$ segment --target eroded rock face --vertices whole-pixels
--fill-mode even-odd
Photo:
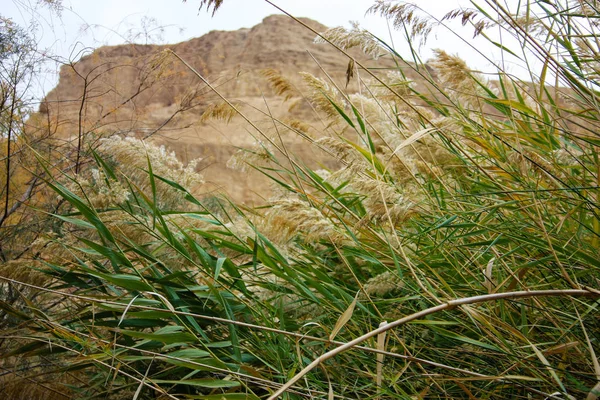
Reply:
[[[199,191],[207,195],[215,191],[225,192],[237,201],[257,204],[271,196],[270,183],[259,172],[228,169],[226,164],[237,147],[252,146],[262,135],[239,115],[227,122],[217,119],[201,119],[202,115],[212,105],[222,102],[220,94],[238,105],[244,114],[264,133],[276,137],[275,126],[269,114],[286,121],[298,120],[309,127],[310,135],[317,137],[324,132],[325,124],[302,97],[302,83],[298,72],[305,71],[320,77],[331,76],[343,89],[348,58],[328,45],[313,43],[315,33],[284,15],[274,15],[264,19],[262,23],[252,28],[233,31],[213,31],[199,38],[168,46],[144,45],[124,45],[99,48],[76,63],[61,67],[59,84],[48,95],[40,110],[46,117],[38,119],[55,123],[57,136],[74,141],[81,133],[86,143],[99,137],[117,134],[151,138],[177,153],[182,160],[203,159],[199,167],[207,182]],[[290,152],[309,163],[332,165],[331,157],[317,153],[299,135],[279,126],[278,131]],[[300,90],[287,101],[276,94],[260,71],[268,68],[274,69]],[[325,26],[308,19],[300,20],[320,33],[326,30]],[[375,64],[359,52],[352,52],[362,62]],[[209,88],[192,69],[209,81],[219,94]],[[347,87],[348,92],[356,91],[356,81]],[[187,66],[167,51],[171,50],[186,62]]]

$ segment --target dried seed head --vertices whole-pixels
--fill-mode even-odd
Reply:
[[[298,95],[297,91],[291,83],[285,78],[281,74],[281,72],[271,68],[267,69],[264,69],[259,72],[265,77],[277,95],[284,96],[284,100],[286,101],[297,95]]]
[[[505,25],[510,30],[514,29],[513,25],[518,26],[524,29],[528,34],[535,35],[540,34],[546,32],[548,28],[545,26],[544,22],[535,16],[531,13],[528,13],[524,15],[514,15],[512,21],[507,21]]]
[[[179,161],[174,152],[168,152],[164,147],[133,138],[127,138],[123,139],[117,136],[101,139],[97,150],[101,157],[114,160],[115,164],[119,166],[118,171],[126,178],[134,181],[141,191],[150,188],[150,183],[147,171],[149,161],[152,166],[154,174],[169,180],[175,181],[184,187],[192,189],[203,183],[202,176],[195,171],[199,159],[193,160],[186,165]],[[159,205],[171,205],[178,204],[182,199],[182,195],[178,190],[163,182],[157,182],[156,186]],[[112,187],[112,180],[107,180],[102,171],[93,173],[89,179],[92,185],[102,185],[102,182],[110,182]],[[114,199],[122,198],[123,194],[112,193]],[[117,190],[119,186],[114,186],[111,191]]]
[[[373,6],[368,11],[369,13],[378,14],[391,21],[395,29],[400,30],[406,30],[409,34],[409,40],[413,41],[418,38],[421,46],[425,43],[432,30],[439,23],[434,20],[426,16],[420,14],[420,9],[417,5],[408,3],[399,4],[384,0],[377,0]]]
[[[465,26],[470,23],[474,28],[474,38],[481,34],[483,30],[497,25],[495,21],[493,21],[486,17],[482,17],[479,12],[473,9],[465,9],[456,9],[451,11],[445,15],[441,21],[452,20],[459,18],[462,25]]]
[[[381,100],[390,101],[398,101],[402,99],[405,101],[412,96],[413,92],[412,87],[414,82],[406,79],[406,77],[397,71],[390,71],[381,79],[385,82],[385,86],[378,82],[370,84],[371,89],[373,96]]]
[[[226,167],[242,171],[247,171],[249,166],[261,166],[271,161],[273,157],[274,148],[271,144],[260,140],[256,140],[249,148],[237,150],[227,162]]]
[[[228,102],[222,102],[217,104],[214,103],[208,106],[209,107],[205,110],[200,118],[200,122],[206,122],[212,119],[217,120],[221,120],[227,123],[229,123],[234,116],[236,116],[237,112]],[[238,110],[239,108],[239,104],[233,104]]]
[[[471,105],[476,103],[478,98],[480,98],[483,90],[480,85],[489,83],[481,75],[469,68],[465,61],[455,55],[451,55],[440,49],[434,49],[435,57],[429,64],[437,73],[440,87],[449,94],[451,98],[455,99],[467,109],[471,108]]]
[[[364,286],[365,291],[369,296],[381,298],[396,295],[401,291],[405,284],[402,278],[396,272],[386,271],[368,280]]]
[[[359,48],[366,54],[370,56],[374,59],[378,59],[382,55],[387,53],[378,40],[368,31],[360,28],[357,22],[352,22],[352,29],[347,29],[343,27],[338,27],[327,30],[315,39],[315,43],[332,43],[343,50],[348,50],[355,47]]]
[[[362,203],[367,213],[358,225],[361,226],[369,223],[384,224],[391,223],[394,227],[400,224],[416,213],[416,202],[408,198],[407,194],[399,192],[397,186],[383,181],[366,176],[355,176],[349,183],[347,187],[347,192],[359,194],[362,198]]]
[[[309,133],[310,129],[309,125],[299,120],[295,119],[284,119],[283,122],[293,130],[297,131],[305,135]]]
[[[321,146],[329,151],[335,155],[338,160],[347,162],[350,161],[356,161],[358,160],[356,152],[353,147],[346,143],[338,139],[331,137],[323,137],[316,140],[315,143]]]
[[[296,238],[301,238],[304,242],[309,243],[317,242],[321,240],[334,240],[340,236],[336,229],[335,225],[318,209],[312,206],[306,202],[296,198],[289,198],[276,201],[265,215],[262,225],[263,230],[269,238],[273,238],[277,243],[285,244]]]
[[[214,15],[218,9],[222,6],[224,0],[200,0],[200,5],[198,11],[201,11],[205,6],[208,12],[209,10],[210,12],[211,6],[213,10],[212,13],[213,17]],[[182,1],[186,2],[186,0]]]
[[[326,114],[330,118],[339,118],[339,113],[333,105],[332,102],[343,108],[344,101],[340,99],[338,91],[333,87],[323,80],[309,73],[304,72],[300,72],[300,74],[307,86],[312,90],[308,97],[315,107]]]
[[[434,49],[435,56],[434,60],[429,63],[436,70],[441,81],[444,83],[450,84],[453,88],[458,87],[466,81],[470,81],[472,72],[468,67],[465,61],[455,55],[451,55],[440,49]]]

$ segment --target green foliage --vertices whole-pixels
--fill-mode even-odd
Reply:
[[[83,185],[78,179],[56,176],[47,183],[71,208],[57,217],[61,233],[39,253],[44,265],[37,267],[52,282],[44,288],[20,285],[25,290],[36,290],[36,298],[18,309],[2,300],[0,306],[13,320],[14,332],[3,334],[16,340],[3,359],[52,357],[57,369],[85,379],[83,384],[70,386],[79,398],[266,398],[291,379],[294,383],[283,398],[410,398],[595,398],[600,377],[597,355],[600,327],[597,317],[600,293],[600,202],[599,119],[596,58],[590,56],[597,33],[595,3],[568,8],[535,1],[519,16],[497,6],[495,18],[483,7],[448,15],[474,25],[477,35],[492,26],[508,29],[546,65],[532,84],[502,73],[489,81],[469,70],[465,62],[440,50],[428,64],[408,63],[382,43],[399,68],[361,82],[363,95],[347,94],[313,77],[309,99],[333,120],[331,136],[314,143],[339,158],[340,171],[314,171],[283,151],[264,151],[262,164],[251,165],[271,178],[287,194],[254,211],[213,197],[203,201],[174,179],[156,172],[169,170],[145,153],[145,165],[134,170],[97,153],[97,186]],[[434,22],[417,16],[419,9],[378,2],[374,8],[415,39]],[[322,36],[342,49],[358,45],[337,29]],[[347,351],[337,348],[395,320],[397,327],[352,345]],[[424,91],[405,82],[405,69],[415,69],[426,82]],[[301,371],[314,360],[337,347],[313,369]],[[278,150],[278,141],[264,131],[264,142]],[[547,85],[549,70],[561,86]],[[109,196],[100,203],[95,201],[99,192]],[[374,40],[355,28],[362,40]]]

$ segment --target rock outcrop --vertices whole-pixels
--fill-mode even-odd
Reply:
[[[300,70],[322,77],[328,75],[344,87],[348,58],[327,44],[314,44],[315,33],[284,15],[274,15],[264,19],[262,23],[252,28],[233,31],[213,31],[199,38],[168,46],[142,45],[137,44],[102,47],[83,57],[76,63],[61,67],[59,84],[47,96],[39,111],[47,115],[42,120],[51,121],[58,135],[75,143],[80,135],[86,145],[100,136],[119,134],[151,138],[177,153],[182,160],[203,159],[198,165],[207,183],[200,191],[208,195],[216,191],[224,191],[235,200],[257,204],[270,197],[270,183],[257,171],[240,171],[227,168],[226,163],[237,148],[251,146],[261,136],[243,117],[235,116],[229,121],[202,118],[206,111],[222,102],[220,95],[239,105],[244,114],[260,128],[271,132],[276,129],[270,115],[287,121],[295,119],[308,126],[312,136],[318,137],[324,130],[325,124],[298,92],[287,101],[277,95],[261,71],[268,68],[276,71],[294,86],[301,88]],[[331,165],[332,159],[315,152],[299,135],[279,127],[287,149],[307,162]],[[317,22],[307,19],[300,20],[320,33],[328,28]],[[370,65],[376,64],[357,50],[353,56]],[[217,94],[195,74],[193,70],[205,78],[220,93]],[[347,90],[356,91],[356,83],[352,81]],[[169,49],[186,62],[187,66],[171,53]]]

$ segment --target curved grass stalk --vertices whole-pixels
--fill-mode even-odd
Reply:
[[[400,326],[409,322],[445,310],[449,310],[464,305],[509,299],[554,296],[566,297],[571,296],[583,296],[600,298],[600,294],[596,291],[571,289],[572,290],[554,290],[524,291],[492,294],[468,297],[467,298],[451,300],[437,306],[429,308],[402,318],[371,331],[353,340],[322,355],[316,359],[298,373],[277,391],[268,398],[268,400],[275,400],[286,391],[286,387],[294,385],[299,380],[312,370],[323,362],[345,351],[353,348],[366,340],[376,336],[393,328]]]

